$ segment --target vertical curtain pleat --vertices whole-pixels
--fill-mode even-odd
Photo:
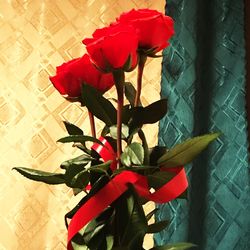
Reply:
[[[196,243],[199,249],[250,249],[250,219],[249,215],[250,201],[247,129],[245,77],[244,6],[243,1],[232,1],[228,0],[216,1],[182,0],[178,1],[168,0],[166,9],[167,13],[175,19],[176,36],[172,40],[171,47],[164,52],[164,56],[162,72],[162,95],[169,99],[169,113],[160,124],[159,143],[171,147],[189,137],[211,132],[221,132],[219,139],[214,143],[194,161],[192,165],[186,166],[190,181],[190,189],[187,201],[180,200],[161,206],[157,218],[170,220],[170,226],[161,233],[155,236],[156,243],[161,244],[168,242],[185,241]]]

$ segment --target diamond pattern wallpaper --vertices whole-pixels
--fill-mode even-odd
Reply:
[[[81,42],[84,37],[90,36],[95,29],[106,25],[122,12],[134,8],[152,8],[164,11],[165,0],[101,0],[66,0],[62,1],[36,0],[2,0],[0,4],[0,160],[0,176],[0,223],[1,227],[0,244],[0,250],[52,250],[61,250],[66,248],[66,230],[64,225],[63,216],[78,200],[69,189],[63,186],[50,186],[29,181],[13,171],[11,167],[31,167],[48,171],[58,171],[60,162],[80,153],[69,145],[60,145],[55,141],[66,134],[62,120],[67,120],[82,127],[86,134],[90,133],[87,115],[77,104],[66,102],[49,82],[48,76],[55,74],[55,67],[75,57],[79,57],[85,53],[85,49]],[[148,61],[144,78],[144,87],[142,95],[142,100],[145,105],[159,99],[161,67],[161,58]],[[158,127],[156,123],[154,126],[146,127],[150,145],[157,144]],[[131,81],[135,81],[136,73],[134,72],[127,76]],[[152,246],[152,239],[150,238],[145,241],[148,246]],[[99,123],[98,132],[102,128]]]

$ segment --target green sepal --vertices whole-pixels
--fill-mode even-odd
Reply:
[[[16,168],[12,168],[21,174],[25,177],[32,180],[45,183],[48,184],[56,185],[57,184],[61,184],[65,183],[64,175],[62,174],[57,173],[53,173],[37,170],[28,168],[18,167],[14,167]]]
[[[173,148],[171,149],[158,159],[158,164],[164,167],[172,167],[181,166],[185,165],[189,163],[200,153],[214,140],[219,136],[219,133],[212,133],[214,134],[209,134],[192,138],[182,143],[177,145]]]
[[[121,161],[123,165],[129,167],[132,165],[142,165],[144,160],[144,150],[141,144],[136,142],[133,142],[124,149],[124,151],[121,156]]]
[[[197,247],[198,246],[191,243],[181,242],[182,243],[177,243],[169,244],[162,246],[157,246],[150,249],[151,250],[184,250],[189,249],[193,247]]]
[[[139,48],[138,51],[139,55],[142,56],[146,56],[155,54],[155,50],[156,51],[158,47],[154,47],[152,48],[148,48],[150,49],[144,48]]]
[[[132,63],[133,63],[131,55],[129,54],[128,58],[125,63],[123,67],[121,68],[126,72],[131,72],[132,71],[136,68],[137,64],[132,67],[133,66]]]
[[[148,54],[148,57],[154,58],[158,58],[163,57],[163,54],[155,55],[157,54]]]
[[[82,93],[81,95],[83,104],[85,105],[92,114],[104,122],[107,126],[111,126],[116,123],[116,110],[110,101],[103,97],[102,93],[101,93],[93,87],[89,85],[83,83],[82,88]]]
[[[148,225],[148,228],[147,233],[151,234],[153,233],[157,233],[161,231],[166,228],[169,224],[169,221],[168,220],[164,220],[162,221],[156,222],[152,224]]]

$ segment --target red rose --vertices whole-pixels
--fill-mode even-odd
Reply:
[[[141,9],[137,10],[133,9],[131,11],[124,13],[117,19],[117,23],[118,22],[131,25],[137,30],[139,37],[139,47],[146,50],[154,48],[153,54],[165,48],[169,45],[168,41],[174,33],[174,25],[173,20],[171,17],[163,15],[163,14],[155,10],[145,9]]]
[[[105,74],[98,70],[96,68],[90,61],[89,57],[86,53],[83,57],[74,59],[68,62],[64,63],[56,68],[56,75],[49,78],[52,83],[56,89],[61,93],[59,94],[65,95],[69,97],[80,97],[81,93],[81,85],[83,82],[90,85],[94,87],[99,91],[104,92],[111,88],[114,84],[113,76],[109,73]]]
[[[119,24],[115,24],[101,29],[97,29],[93,34],[93,38],[88,38],[83,40],[83,44],[84,43],[92,61],[97,67],[104,71],[109,72],[115,69],[122,69],[126,71],[129,71],[136,67],[137,63],[137,58],[138,38],[135,29],[131,26]]]

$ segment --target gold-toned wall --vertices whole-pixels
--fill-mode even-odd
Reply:
[[[134,8],[152,8],[164,11],[165,0],[12,0],[0,0],[0,223],[1,227],[0,250],[23,250],[34,249],[38,250],[65,249],[66,245],[66,230],[64,224],[63,217],[76,201],[77,197],[72,197],[71,191],[63,186],[49,186],[41,183],[35,183],[25,179],[10,169],[16,166],[23,166],[37,168],[47,171],[57,171],[61,162],[79,153],[69,145],[60,145],[55,142],[66,134],[61,120],[68,120],[82,127],[86,133],[90,133],[86,111],[83,114],[79,105],[66,102],[53,87],[47,77],[54,74],[56,66],[72,58],[81,56],[85,51],[81,41],[84,37],[89,36],[96,28],[106,25],[122,12]],[[142,99],[145,105],[159,98],[161,59],[155,59],[147,62]],[[157,124],[147,129],[147,135],[151,145],[157,142],[157,133],[158,129]],[[152,240],[149,236],[146,241],[145,245],[152,246]],[[136,73],[132,72],[128,77],[134,81]]]

